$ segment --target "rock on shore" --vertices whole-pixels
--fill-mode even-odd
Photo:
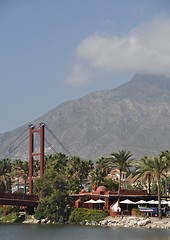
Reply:
[[[101,226],[116,227],[135,228],[146,228],[150,229],[154,228],[161,229],[170,229],[170,218],[164,218],[160,220],[161,219],[155,218],[144,218],[140,217],[124,216],[123,218],[119,216],[115,217],[108,217],[98,223],[94,221],[89,223],[87,220],[85,223],[85,225],[96,226]],[[47,221],[46,219],[36,220],[34,216],[32,215],[24,221],[22,222],[24,223],[35,224],[39,223],[40,224],[51,224],[56,222]]]
[[[144,228],[153,228],[166,229],[170,229],[170,218],[165,218],[160,220],[157,218],[146,218],[136,217],[132,217],[128,216],[130,217],[114,217],[116,218],[109,217],[104,220],[100,221],[99,225],[102,226],[120,227],[127,227]]]

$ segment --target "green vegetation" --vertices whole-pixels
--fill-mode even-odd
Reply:
[[[111,153],[111,157],[110,157],[107,159],[109,167],[113,169],[113,168],[117,168],[120,172],[119,177],[118,196],[120,196],[121,187],[122,181],[121,176],[122,178],[122,172],[125,171],[129,170],[129,169],[131,166],[132,158],[131,160],[132,155],[130,151],[120,150],[121,151]]]
[[[8,206],[4,206],[4,207],[0,209],[0,222],[8,222],[13,223],[22,221],[21,220],[21,218],[19,213],[19,209],[18,207]]]
[[[46,157],[46,164],[45,173],[42,179],[37,179],[35,186],[35,191],[38,195],[40,192],[40,199],[42,193],[43,197],[35,213],[35,217],[38,219],[44,218],[48,220],[60,223],[63,223],[68,221],[70,211],[69,198],[68,198],[70,193],[78,193],[83,187],[83,182],[86,180],[90,170],[92,169],[93,164],[91,160],[86,161],[74,156],[68,162],[68,158],[63,154],[59,153],[53,157],[51,156]]]
[[[151,178],[155,180],[156,180],[157,184],[158,205],[158,212],[159,218],[162,218],[161,207],[161,180],[162,178],[166,178],[166,172],[168,168],[169,170],[170,164],[169,159],[168,159],[164,156],[160,155],[162,156],[156,157],[146,157],[141,159],[136,165],[136,170],[137,178],[139,178],[143,177],[144,179],[147,178],[149,179],[148,184],[150,187],[150,180]],[[150,190],[149,191],[150,193]]]
[[[27,191],[26,186],[26,181],[28,177],[28,162],[26,161],[22,161],[18,159],[14,161],[12,161],[9,159],[2,159],[4,160],[0,160],[0,192],[10,192],[12,191],[12,187],[15,183],[15,187],[17,187],[16,193],[18,190],[19,192],[19,187],[22,181],[23,183],[24,181],[25,188],[25,192]]]
[[[17,212],[12,212],[7,215],[2,217],[1,221],[4,222],[8,222],[13,223],[18,222],[19,217],[19,213]]]
[[[109,211],[100,211],[93,209],[77,208],[78,209],[74,209],[71,213],[69,219],[69,223],[84,224],[87,222],[89,223],[96,222],[98,223],[99,222],[105,218],[105,217],[109,216]]]
[[[108,212],[96,210],[84,209],[74,209],[70,203],[70,194],[75,194],[80,192],[85,187],[92,190],[94,186],[105,185],[109,189],[113,191],[118,191],[118,195],[120,194],[121,188],[132,189],[147,189],[149,194],[155,193],[158,195],[159,207],[159,216],[161,219],[161,194],[166,194],[169,192],[170,188],[168,172],[170,169],[170,153],[168,150],[162,151],[159,156],[145,156],[138,160],[134,160],[130,151],[120,150],[121,151],[111,153],[111,156],[106,158],[102,157],[96,161],[95,167],[91,160],[83,160],[76,156],[68,157],[62,153],[58,153],[54,155],[49,155],[45,157],[45,169],[43,178],[37,178],[34,183],[34,193],[39,195],[40,202],[34,216],[38,219],[44,219],[59,223],[70,222],[80,223],[95,221],[97,222],[107,216]],[[8,159],[4,159],[0,161],[0,192],[11,192],[14,185],[18,187],[17,189],[19,192],[19,185],[22,183],[25,187],[25,192],[29,191],[26,184],[28,176],[28,162],[24,162],[18,159],[14,161]],[[4,207],[0,212],[1,221],[10,221],[14,222],[20,220],[18,209],[12,209]],[[125,185],[121,178],[121,174],[124,170],[135,182],[130,185]],[[119,173],[118,182],[107,177],[112,169],[118,169]],[[34,176],[39,177],[39,161],[34,159]]]

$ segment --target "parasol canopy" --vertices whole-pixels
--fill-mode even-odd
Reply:
[[[140,201],[135,202],[135,204],[147,204],[149,202],[142,200],[138,200]]]
[[[96,201],[92,199],[89,200],[83,203],[96,203]]]
[[[124,199],[126,200],[120,201],[120,203],[125,204],[134,204],[134,202],[128,199]]]
[[[105,201],[101,199],[99,199],[95,201],[97,202],[95,203],[105,203]]]

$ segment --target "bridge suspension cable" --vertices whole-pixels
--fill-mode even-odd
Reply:
[[[10,143],[10,145],[8,145],[5,149],[0,152],[0,155],[4,153],[4,152],[8,150],[8,148],[18,140],[29,128],[28,126],[21,134]],[[5,158],[7,158],[15,149],[16,151],[16,149],[18,146],[14,148]],[[22,141],[22,142],[26,140],[28,137],[26,139]],[[21,144],[23,143],[19,144],[19,147]]]
[[[72,156],[70,152],[67,148],[59,139],[49,128],[46,124],[45,127],[46,125],[46,129],[53,137],[65,151],[69,156],[69,157],[73,157]]]
[[[4,157],[6,158],[12,153],[22,144],[29,138],[29,135],[27,135],[27,137],[21,142],[13,149],[11,149],[13,150]]]
[[[46,138],[45,141],[48,145],[50,148],[51,151],[52,149],[54,153],[58,153],[55,149]]]

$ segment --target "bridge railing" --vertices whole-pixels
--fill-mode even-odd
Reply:
[[[19,193],[0,193],[0,198],[3,199],[16,199],[21,200],[34,201],[38,201],[38,196],[36,195],[30,195]]]

